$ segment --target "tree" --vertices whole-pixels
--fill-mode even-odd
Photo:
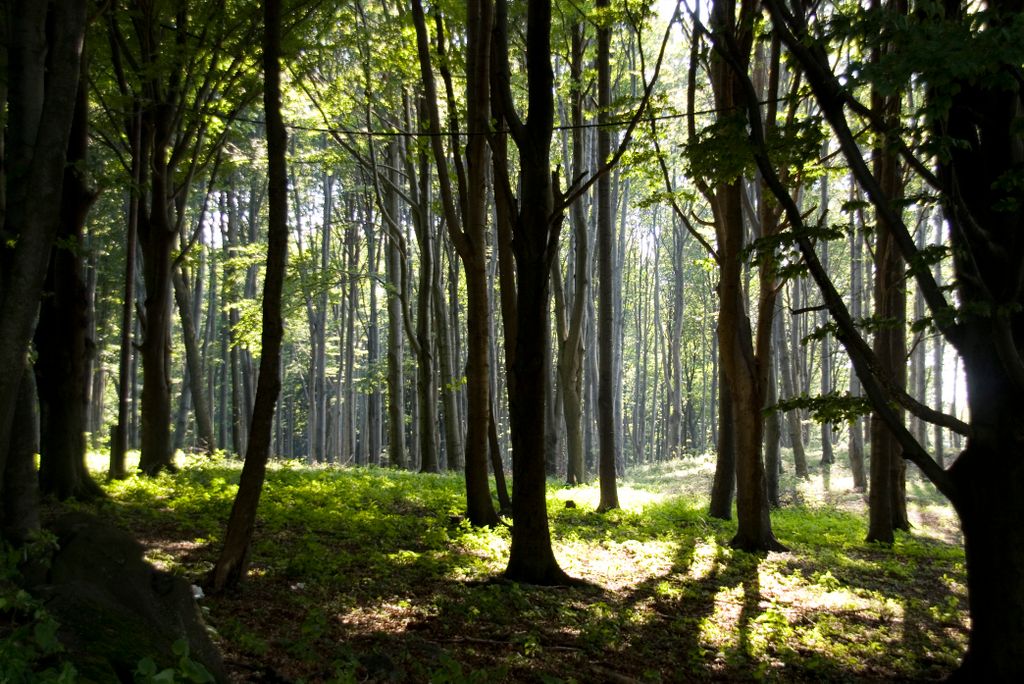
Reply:
[[[464,163],[460,154],[455,155],[460,213],[456,211],[456,199],[449,180],[447,156],[443,148],[437,91],[430,58],[425,16],[420,0],[413,0],[413,14],[433,151],[439,176],[444,216],[449,235],[463,264],[467,287],[467,428],[465,446],[465,464],[468,518],[474,525],[495,525],[498,520],[488,484],[489,429],[491,420],[490,375],[489,297],[487,280],[486,143],[485,134],[489,127],[490,102],[489,73],[491,6],[486,0],[470,2],[467,18],[467,140]],[[450,127],[458,121],[451,111]]]
[[[570,581],[553,555],[547,514],[544,439],[545,412],[544,359],[549,340],[544,332],[548,330],[550,272],[564,209],[556,204],[550,153],[554,122],[553,77],[551,62],[551,0],[530,0],[527,7],[526,65],[528,83],[529,117],[521,121],[512,99],[509,76],[508,49],[508,10],[505,0],[498,0],[494,8],[495,22],[495,97],[501,97],[501,112],[520,155],[520,191],[518,211],[511,223],[513,230],[512,246],[515,258],[515,339],[513,369],[508,383],[513,452],[512,539],[509,560],[505,575],[508,579],[536,584],[562,584]]]
[[[0,493],[5,501],[4,528],[20,533],[32,525],[33,465],[32,452],[17,443],[31,431],[14,430],[14,420],[19,410],[31,417],[35,410],[33,385],[26,361],[52,248],[61,221],[60,211],[69,137],[76,107],[85,16],[85,2],[60,2],[54,3],[16,2],[10,7],[11,37],[8,49],[8,121],[5,151],[6,206],[2,207],[5,238],[0,264]],[[25,503],[28,507],[12,508],[11,502]]]
[[[222,552],[209,578],[213,591],[222,591],[237,584],[245,574],[250,544],[270,450],[274,412],[280,389],[280,351],[283,332],[281,303],[288,248],[287,168],[286,163],[287,133],[281,113],[280,67],[281,63],[281,5],[279,0],[264,0],[263,72],[268,164],[268,241],[263,303],[263,321],[259,375],[250,433],[241,478],[228,523]]]
[[[172,279],[172,257],[185,215],[186,199],[196,175],[209,166],[226,137],[212,133],[213,114],[230,120],[251,96],[245,88],[234,89],[249,77],[245,48],[252,21],[246,12],[228,12],[222,3],[189,4],[181,0],[168,3],[143,3],[134,12],[121,11],[118,2],[105,7],[112,71],[100,83],[105,120],[110,126],[102,137],[121,156],[126,170],[136,169],[140,180],[131,188],[137,195],[137,238],[141,250],[145,298],[140,320],[143,333],[140,348],[143,371],[140,469],[149,475],[173,467],[170,430],[171,402],[170,351]]]
[[[597,249],[599,290],[598,295],[598,346],[599,350],[598,407],[600,501],[598,508],[600,512],[618,508],[616,477],[620,427],[615,414],[615,390],[616,386],[614,345],[615,339],[613,245],[613,211],[611,192],[611,179],[606,172],[597,181]],[[607,13],[599,18],[597,41],[598,116],[599,126],[597,136],[597,154],[599,163],[605,163],[611,152],[611,134],[607,126],[611,101],[610,66],[609,60],[611,31],[610,18]],[[597,0],[596,7],[598,13],[609,8],[608,0]]]
[[[79,80],[61,196],[60,225],[50,261],[35,337],[37,356],[35,369],[40,408],[40,490],[61,500],[73,497],[84,501],[101,495],[101,491],[88,473],[85,462],[86,446],[86,385],[88,346],[88,302],[82,271],[83,234],[87,212],[97,196],[86,184],[84,176],[88,137],[87,123],[88,106],[84,59],[83,75]]]
[[[893,21],[886,11],[859,16],[852,26],[867,40],[894,41],[898,47],[868,78],[906,84],[912,74],[929,87],[924,137],[937,159],[933,171],[898,134],[889,138],[906,163],[937,192],[950,227],[961,310],[954,310],[947,302],[890,197],[871,172],[851,130],[851,119],[862,118],[881,134],[893,133],[842,84],[828,60],[827,41],[812,30],[807,18],[776,0],[766,0],[774,27],[808,78],[816,101],[838,141],[849,166],[877,212],[885,220],[930,309],[934,325],[962,355],[967,376],[970,426],[913,401],[892,382],[859,334],[838,292],[817,258],[796,204],[785,194],[768,153],[755,104],[748,101],[748,120],[757,163],[796,230],[796,241],[832,315],[838,338],[848,351],[870,401],[899,442],[903,452],[953,504],[960,517],[965,541],[971,621],[968,651],[957,674],[967,682],[980,679],[1010,681],[1024,678],[1020,644],[1024,643],[1024,539],[1018,522],[1024,512],[1024,501],[1018,494],[1024,487],[1024,450],[1019,437],[1019,406],[1024,394],[1024,364],[1016,334],[1024,321],[1019,278],[1024,262],[1016,239],[1024,225],[1024,206],[1011,188],[1020,167],[1024,141],[1019,123],[1023,87],[1017,75],[1021,61],[1021,2],[1000,3],[980,8],[954,3]],[[913,437],[890,405],[894,399],[919,417],[968,434],[966,447],[948,468],[942,468]],[[957,49],[959,68],[953,73],[934,55]],[[731,60],[736,72],[745,74],[739,61]]]
[[[738,528],[731,545],[746,550],[779,550],[784,547],[772,535],[766,478],[762,456],[764,424],[763,415],[767,390],[776,285],[771,255],[762,255],[759,269],[759,294],[757,327],[755,339],[746,310],[741,281],[744,255],[743,190],[739,168],[718,168],[719,178],[711,200],[717,238],[720,275],[718,290],[720,305],[718,332],[722,368],[731,400],[732,422],[735,438]],[[716,3],[711,10],[712,38],[717,42],[728,42],[734,49],[736,68],[716,51],[712,54],[710,70],[716,108],[720,113],[719,130],[735,132],[737,108],[742,107],[749,96],[742,88],[741,79],[747,77],[757,3],[745,1],[738,8],[734,2]]]
[[[884,371],[900,389],[906,388],[906,307],[905,262],[898,249],[888,217],[884,214],[878,215],[874,253],[875,266],[874,283],[875,319],[884,322],[874,334],[873,350]],[[870,452],[869,523],[867,540],[893,544],[895,529],[909,530],[906,507],[905,484],[906,467],[901,454],[901,447],[877,410],[870,420]],[[895,206],[903,197],[902,165],[895,150],[888,148],[874,149],[873,168],[876,182],[889,201],[894,203],[892,213],[901,213]],[[898,125],[901,102],[901,92],[886,96],[874,88],[871,95],[871,104],[876,116],[885,122],[887,129]],[[894,0],[885,4],[889,11],[906,13],[906,7],[902,0]],[[879,61],[883,52],[892,49],[889,45],[875,47],[873,59]],[[875,12],[882,7],[881,0],[875,0]],[[903,412],[897,409],[899,421],[903,423]],[[902,215],[895,217],[902,222]]]

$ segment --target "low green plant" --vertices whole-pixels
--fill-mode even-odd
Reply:
[[[215,681],[211,673],[200,663],[191,659],[188,643],[184,639],[180,639],[172,645],[172,651],[178,659],[176,667],[160,669],[152,658],[147,657],[140,660],[134,673],[134,679],[137,684],[174,684],[178,682],[198,684],[207,684]]]
[[[40,601],[21,588],[21,564],[27,562],[45,563],[56,542],[54,537],[41,531],[35,538],[17,548],[0,541],[0,682],[7,684],[18,684],[22,682],[76,682],[77,670],[63,656],[65,650],[58,637],[59,623],[44,607]]]

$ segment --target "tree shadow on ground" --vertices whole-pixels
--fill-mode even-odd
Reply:
[[[640,510],[597,515],[582,509],[552,509],[553,537],[560,548],[579,555],[580,577],[602,581],[590,565],[598,555],[636,570],[603,587],[543,588],[478,579],[495,575],[502,534],[479,533],[451,520],[461,503],[458,490],[443,489],[444,479],[416,479],[416,490],[400,489],[380,473],[356,471],[339,483],[331,475],[279,473],[269,479],[253,552],[253,572],[240,592],[207,599],[212,624],[225,636],[228,663],[244,681],[677,681],[777,679],[791,681],[930,676],[949,672],[940,656],[931,662],[915,655],[927,637],[936,639],[941,654],[954,649],[963,629],[950,586],[915,595],[916,580],[943,574],[921,565],[931,575],[909,575],[897,559],[861,544],[862,533],[850,514],[807,515],[806,510],[778,516],[781,538],[792,544],[793,553],[758,556],[727,549],[733,525],[708,520],[695,503],[676,499],[652,503]],[[199,577],[218,551],[217,527],[227,517],[237,468],[205,468],[190,490],[176,494],[140,486],[124,503],[112,503],[137,534],[160,542],[192,576]],[[895,606],[891,616],[814,603],[828,592],[830,582],[857,595],[872,592]],[[815,584],[813,600],[795,606],[776,601],[778,583]],[[873,650],[840,632],[849,627],[861,634],[889,636]],[[656,547],[658,562],[645,565],[644,554]],[[888,629],[885,621],[894,615],[903,619]],[[831,643],[811,642],[816,633]],[[947,612],[935,619],[935,605]]]

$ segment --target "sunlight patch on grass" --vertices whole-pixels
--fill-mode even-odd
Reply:
[[[619,542],[606,540],[596,544],[584,541],[574,541],[562,542],[555,545],[555,553],[565,571],[572,576],[584,578],[609,590],[618,591],[670,572],[679,548],[678,543],[670,541],[651,541],[641,542],[634,540]]]
[[[688,572],[689,577],[693,580],[699,582],[710,576],[714,572],[721,557],[728,550],[721,546],[715,538],[711,537],[696,540]]]
[[[699,627],[699,636],[701,645],[705,648],[715,652],[720,656],[724,656],[727,651],[734,650],[740,645],[740,621],[744,600],[744,588],[741,583],[730,587],[724,587],[717,591],[714,597],[712,613],[701,620]]]

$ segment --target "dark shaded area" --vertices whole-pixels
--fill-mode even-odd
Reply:
[[[144,658],[152,658],[160,668],[177,666],[180,657],[173,652],[175,643],[183,639],[187,642],[191,659],[202,664],[219,681],[227,681],[220,654],[209,637],[187,581],[156,569],[143,559],[143,547],[127,533],[89,515],[73,513],[61,517],[51,526],[58,543],[47,568],[41,564],[26,570],[26,583],[32,593],[41,599],[61,625],[59,636],[82,681],[133,681],[133,673]]]

